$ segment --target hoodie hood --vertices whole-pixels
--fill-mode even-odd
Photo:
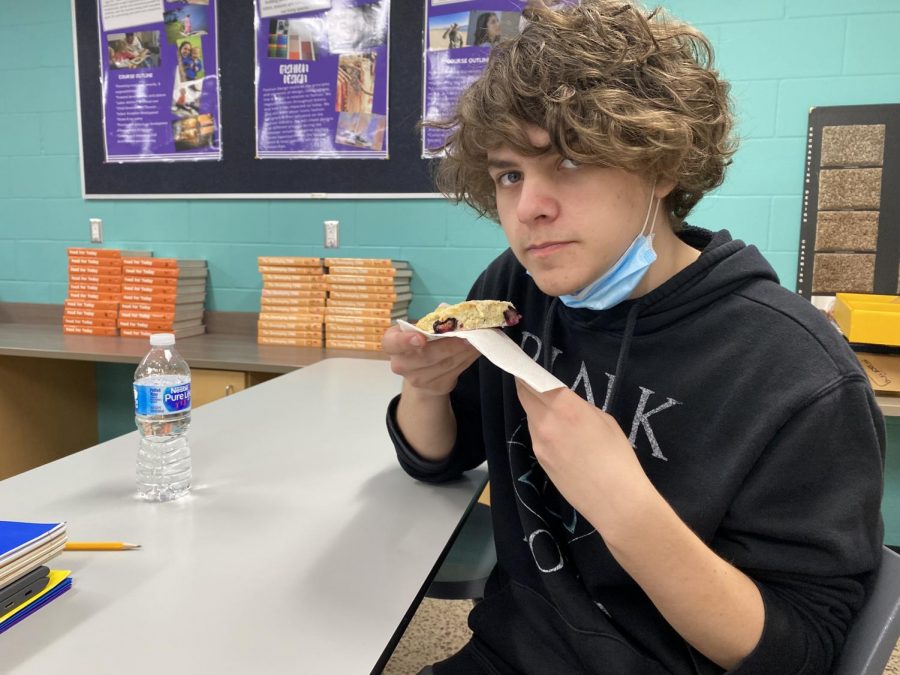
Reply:
[[[629,314],[637,306],[638,318],[634,333],[639,335],[658,330],[678,321],[686,316],[703,309],[722,296],[751,281],[764,279],[779,283],[778,276],[756,247],[731,238],[726,229],[715,233],[701,228],[686,225],[677,235],[682,241],[702,252],[696,261],[644,296],[623,302],[607,310],[571,309],[557,303],[555,320],[563,319],[592,329],[622,333]]]
[[[550,304],[543,327],[543,344],[550,344],[554,323],[560,320],[571,322],[584,328],[622,334],[622,340],[616,364],[614,386],[609,398],[609,409],[613,410],[619,383],[623,382],[632,337],[657,331],[709,306],[719,298],[754,280],[768,280],[778,283],[777,275],[755,246],[748,246],[739,240],[733,240],[725,229],[716,233],[686,224],[678,234],[680,239],[694,248],[701,250],[701,255],[696,261],[644,296],[627,301],[607,310],[574,309],[563,306],[555,297]],[[547,370],[551,370],[548,350],[543,365]]]

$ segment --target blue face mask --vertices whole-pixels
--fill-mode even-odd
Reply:
[[[651,197],[645,222],[639,234],[615,264],[598,279],[574,295],[563,295],[559,298],[567,307],[603,310],[616,306],[631,295],[657,257],[652,244],[654,235],[653,230],[659,206],[657,199],[648,235],[643,234],[650,219],[650,211],[653,204],[653,190]]]

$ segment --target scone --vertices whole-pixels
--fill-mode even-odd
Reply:
[[[459,330],[470,330],[508,326],[512,326],[518,323],[521,317],[513,305],[507,301],[489,300],[475,300],[440,307],[419,320],[416,325],[419,329],[432,333],[439,334]]]

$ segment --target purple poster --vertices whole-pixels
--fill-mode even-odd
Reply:
[[[256,86],[257,158],[361,158],[384,159],[388,157],[388,77],[390,0],[257,0],[256,50],[257,76]]]
[[[106,158],[107,162],[132,162],[218,160],[222,157],[221,145],[216,26],[216,0],[169,1],[157,0],[99,0],[100,43]]]
[[[522,14],[530,0],[426,0],[425,53],[423,99],[423,119],[428,120],[439,120],[451,117],[462,92],[478,78],[487,63],[492,46],[507,38],[517,35],[525,23]],[[443,146],[449,132],[436,129],[426,129],[423,135],[423,157],[433,157]],[[578,0],[569,0],[558,4],[575,4]]]

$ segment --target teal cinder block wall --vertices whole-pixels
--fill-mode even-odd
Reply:
[[[505,247],[498,226],[476,218],[470,210],[434,200],[293,201],[289,200],[145,200],[87,201],[81,200],[70,4],[68,0],[3,2],[0,11],[0,200],[0,302],[61,303],[66,293],[66,246],[86,244],[89,217],[103,217],[107,246],[152,249],[157,255],[207,258],[210,271],[209,309],[229,311],[258,311],[260,283],[255,260],[258,255],[322,256],[322,220],[341,220],[341,255],[395,257],[409,260],[414,269],[412,317],[422,315],[438,302],[462,300],[479,271]],[[662,5],[703,29],[714,44],[721,73],[731,81],[742,144],[724,185],[700,204],[689,221],[712,229],[729,228],[734,235],[758,246],[776,269],[784,285],[793,290],[798,248],[804,144],[808,110],[813,106],[900,102],[900,62],[895,53],[895,36],[900,34],[900,3],[892,0],[757,0],[751,3],[716,0],[669,0]],[[117,411],[120,390],[131,369],[98,365],[102,437],[132,430]],[[900,542],[900,497],[889,492],[885,502],[890,541]],[[900,425],[891,423],[889,431],[894,454],[900,453]],[[888,458],[893,483],[900,486],[900,457]]]
[[[461,300],[481,268],[505,247],[502,234],[494,223],[476,219],[472,211],[437,200],[136,200],[90,201],[81,200],[70,6],[68,0],[32,0],[26,3],[3,3],[0,31],[0,198],[0,301],[61,303],[66,293],[65,247],[86,243],[89,217],[103,217],[106,245],[152,249],[156,254],[207,258],[210,271],[210,310],[258,311],[260,282],[255,260],[258,255],[322,255],[322,220],[341,220],[341,256],[395,256],[410,260],[414,268],[412,317],[423,315],[438,302]],[[713,0],[668,0],[664,6],[703,29],[714,43],[721,72],[731,81],[742,144],[724,185],[700,204],[690,222],[715,229],[727,227],[734,235],[757,245],[777,270],[785,286],[793,289],[798,246],[804,143],[808,109],[815,105],[882,103],[900,100],[900,60],[893,51],[893,38],[900,30],[900,5],[894,0],[757,0],[751,4]],[[33,36],[40,34],[40,48],[36,50]]]

